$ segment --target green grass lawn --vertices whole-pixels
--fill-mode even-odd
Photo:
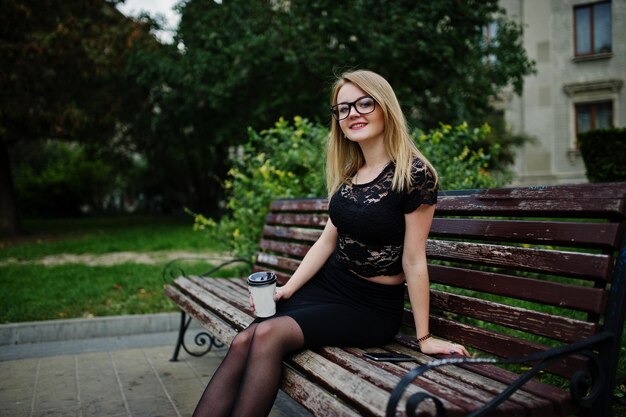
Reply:
[[[207,256],[224,253],[227,248],[223,244],[211,239],[207,232],[196,232],[192,230],[192,218],[180,219],[160,217],[115,216],[117,217],[49,220],[32,220],[24,222],[25,234],[20,240],[0,240],[0,323],[112,315],[152,313],[177,310],[163,293],[162,270],[168,259],[159,260],[154,265],[128,262],[106,266],[91,266],[80,263],[70,263],[52,266],[46,266],[39,263],[42,258],[65,254],[106,254],[118,252],[163,253],[174,251]],[[185,272],[200,274],[211,268],[209,262],[185,263]],[[230,270],[230,275],[243,275],[245,270]]]
[[[23,221],[23,235],[16,244],[15,240],[0,240],[0,260],[8,258],[35,259],[42,256],[66,253],[75,254],[92,253],[99,254],[123,251],[171,251],[175,250],[196,251],[222,251],[226,249],[224,242],[215,241],[207,232],[196,232],[192,230],[193,218],[177,218],[158,216],[115,216],[109,217],[43,220],[39,219]]]

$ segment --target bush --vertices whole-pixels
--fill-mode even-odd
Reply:
[[[54,141],[50,141],[32,146],[23,154],[16,165],[14,173],[18,203],[21,212],[33,215],[71,216],[79,214],[81,204],[86,203],[91,193],[90,187],[97,187],[102,188],[111,174],[111,169],[98,161],[90,161],[85,157],[83,148],[80,144]]]
[[[626,128],[608,128],[592,130],[583,133],[578,136],[579,144],[582,156],[586,169],[586,175],[590,182],[605,182],[626,181],[626,165],[624,162],[626,159]]]
[[[440,179],[440,189],[447,190],[482,188],[489,188],[501,186],[510,180],[512,174],[507,170],[489,170],[491,159],[499,156],[503,148],[497,143],[487,143],[486,138],[492,133],[489,125],[485,124],[481,127],[470,129],[466,122],[457,126],[441,125],[439,129],[434,129],[427,133],[417,130],[413,135],[420,150],[431,162],[438,172]],[[481,148],[480,144],[488,148]]]
[[[18,205],[21,213],[33,216],[76,216],[86,209],[93,211],[103,211],[113,206],[112,201],[116,193],[120,195],[130,187],[133,180],[138,174],[140,167],[129,158],[123,155],[113,154],[108,155],[77,142],[50,141],[31,143],[26,146],[16,147],[13,153],[15,185]]]
[[[216,238],[224,239],[238,256],[252,256],[257,248],[263,226],[271,201],[277,198],[308,197],[326,196],[324,162],[328,129],[320,124],[314,124],[305,119],[295,117],[293,126],[281,118],[273,128],[259,133],[249,130],[249,142],[237,153],[225,184],[229,214],[221,219],[219,223],[195,213],[195,229],[212,230]],[[418,146],[432,162],[439,172],[443,189],[481,188],[501,185],[509,177],[504,173],[493,174],[486,170],[491,155],[497,155],[500,150],[499,145],[493,144],[485,151],[481,148],[475,151],[471,150],[491,132],[487,125],[474,129],[469,129],[466,123],[455,127],[444,125],[427,133],[416,131],[414,137]]]
[[[249,128],[249,142],[239,150],[232,160],[233,166],[224,185],[227,195],[227,207],[230,213],[221,219],[219,224],[201,215],[195,215],[195,229],[216,228],[216,236],[226,239],[236,254],[249,256],[253,254],[260,238],[262,229],[271,201],[277,198],[308,197],[318,197],[326,194],[324,168],[325,160],[324,156],[328,131],[325,127],[295,116],[293,126],[281,118],[273,128],[258,133]]]

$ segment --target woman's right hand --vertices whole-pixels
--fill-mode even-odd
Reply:
[[[285,286],[279,287],[277,288],[274,295],[274,301],[278,301],[282,299],[286,299],[290,298],[293,294],[289,289],[287,285],[283,285]]]
[[[284,287],[280,287],[276,288],[274,296],[274,300],[277,301],[282,299],[286,299],[290,298],[292,294],[285,285]],[[249,303],[253,313],[255,309],[252,295],[251,295],[249,291]]]

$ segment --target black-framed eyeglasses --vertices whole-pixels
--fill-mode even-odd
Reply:
[[[337,121],[341,121],[349,116],[351,107],[355,107],[354,108],[356,112],[362,115],[371,113],[375,110],[375,106],[376,102],[371,96],[363,96],[352,102],[348,103],[341,103],[331,106],[331,111],[333,116]]]

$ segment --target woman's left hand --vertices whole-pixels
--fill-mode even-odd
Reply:
[[[472,357],[467,350],[463,345],[457,344],[452,343],[447,341],[431,337],[419,343],[421,352],[427,354],[458,354],[467,357]]]

